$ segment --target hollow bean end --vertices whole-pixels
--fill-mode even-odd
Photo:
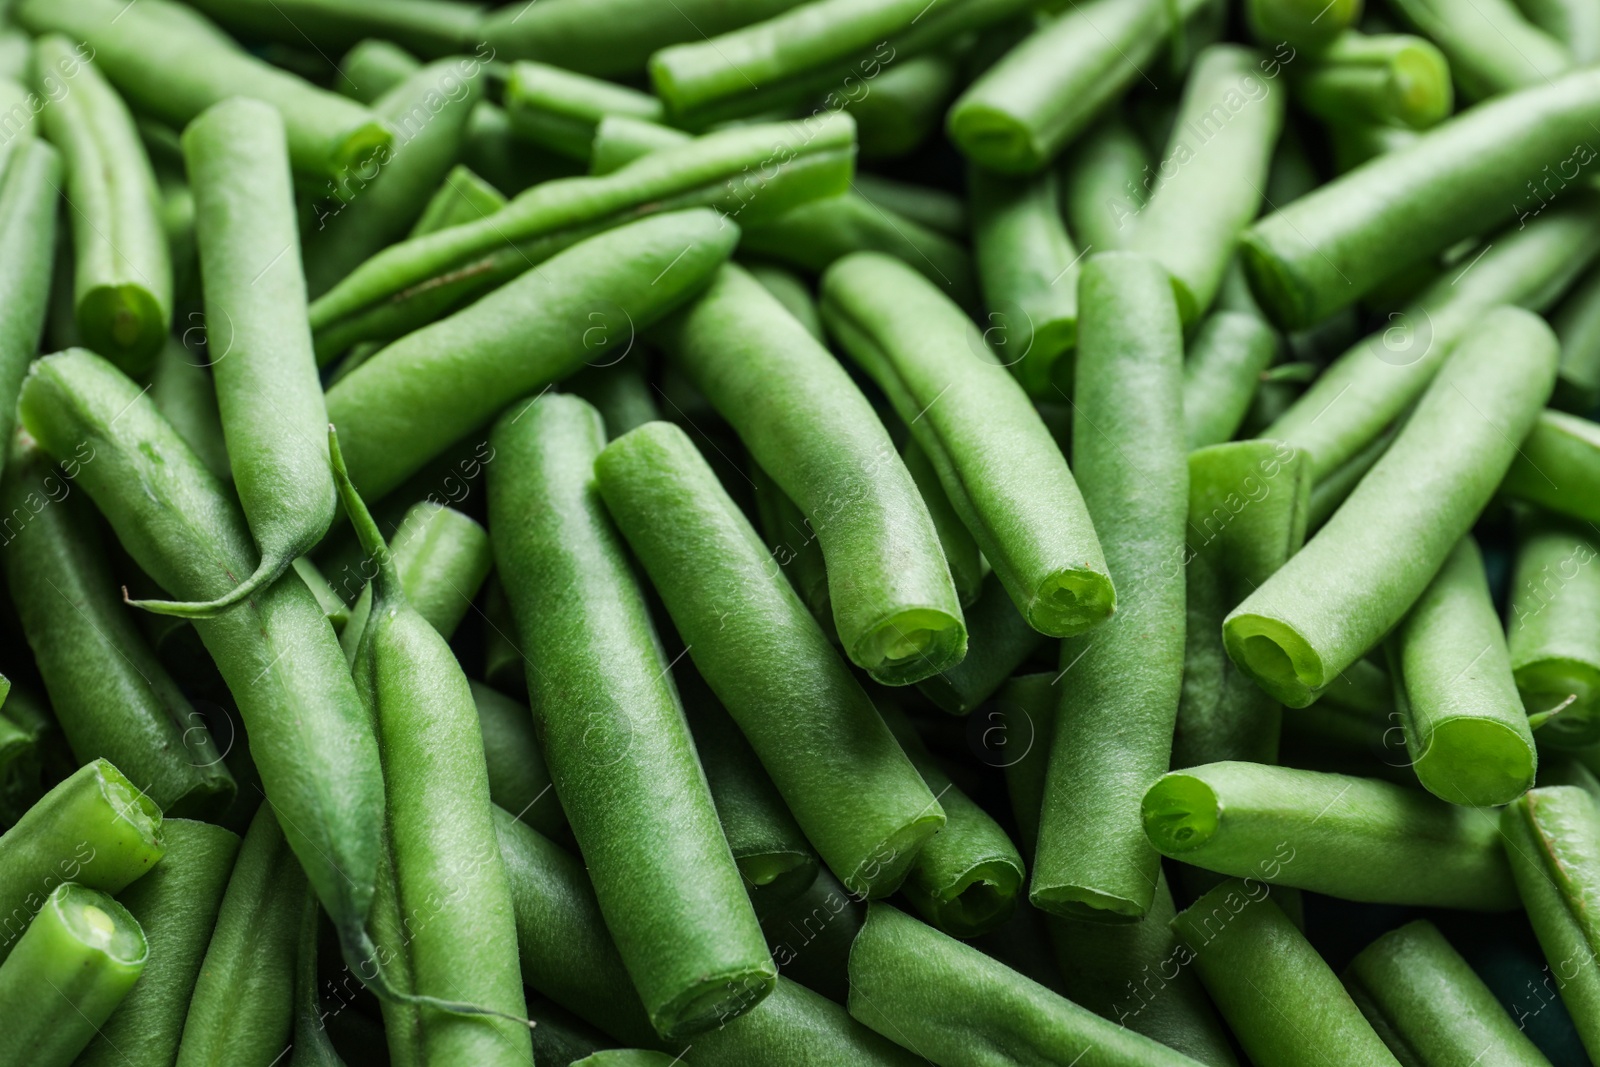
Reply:
[[[1303,708],[1312,704],[1327,682],[1325,669],[1318,654],[1302,636],[1281,621],[1260,615],[1235,613],[1225,620],[1223,629],[1225,646],[1230,658],[1266,691],[1289,707]]]

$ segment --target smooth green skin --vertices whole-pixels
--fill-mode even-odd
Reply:
[[[268,801],[281,813],[291,845],[343,939],[357,938],[370,904],[381,840],[383,789],[376,742],[333,631],[315,597],[297,575],[287,575],[255,598],[214,618],[195,620],[195,627],[238,704]],[[21,406],[24,425],[46,450],[57,457],[70,456],[85,443],[95,452],[76,480],[106,516],[122,544],[142,570],[170,593],[197,600],[228,592],[227,572],[245,573],[255,555],[243,517],[222,483],[214,478],[133,382],[91,352],[73,350],[36,361],[24,386]]]
[[[1337,1049],[1338,1062],[1347,1067],[1401,1067],[1334,974],[1270,894],[1270,887],[1259,881],[1230,879],[1213,889],[1170,921],[1185,945],[1179,958],[1192,965],[1248,1056],[1258,1067],[1314,1067],[1325,1062],[1328,1049]]]
[[[293,1051],[287,1067],[346,1067],[327,1034],[320,997],[317,964],[318,933],[321,912],[314,895],[307,891],[303,904],[295,967],[294,1012],[292,1035]]]
[[[593,879],[604,912],[655,1028],[666,1038],[705,1030],[757,1004],[777,976],[722,827],[642,591],[633,579],[623,545],[606,514],[593,481],[595,458],[607,444],[599,413],[578,398],[553,393],[507,413],[496,426],[492,439],[498,460],[489,470],[489,504],[497,567],[511,603],[527,661],[530,701],[551,777]]]
[[[167,853],[150,873],[121,893],[119,901],[140,925],[149,944],[149,956],[140,981],[75,1062],[79,1067],[166,1067],[176,1060],[191,992],[195,985],[240,844],[239,836],[217,825],[169,818],[162,823]]]
[[[386,92],[396,87],[424,64],[411,52],[388,40],[370,38],[357,41],[339,61],[339,75],[334,82],[338,92],[363,104],[371,105]]]
[[[1219,309],[1205,319],[1188,347],[1184,365],[1183,397],[1186,444],[1190,451],[1231,441],[1244,423],[1264,373],[1280,353],[1282,342],[1277,332],[1255,315]]]
[[[1138,216],[1149,193],[1151,155],[1147,146],[1118,110],[1113,110],[1082,135],[1061,167],[1061,200],[1069,231],[1085,246],[1097,252],[1124,250],[1131,244]]]
[[[362,315],[392,312],[391,301],[400,296],[402,310],[418,286],[448,284],[459,271],[470,270],[462,294],[472,294],[526,271],[580,239],[644,214],[706,204],[722,212],[724,230],[730,217],[740,224],[774,217],[805,201],[844,192],[853,171],[854,122],[847,116],[834,114],[800,122],[757,124],[717,132],[651,153],[610,174],[544,182],[517,196],[493,216],[401,242],[373,256],[312,305],[309,320],[319,336],[334,327],[359,326]],[[438,312],[431,311],[411,328],[429,322]],[[553,266],[535,274],[561,276]]]
[[[327,394],[328,417],[339,430],[353,481],[364,494],[375,499],[393,489],[447,447],[486,424],[507,404],[573,373],[602,345],[628,329],[642,330],[695,294],[731,252],[739,230],[702,209],[660,215],[619,227],[582,242],[460,312],[391,344],[339,381]]]
[[[881,387],[932,462],[949,499],[1025,617],[1039,632],[1058,637],[1082,633],[1104,622],[1116,607],[1116,597],[1095,528],[1066,460],[1017,381],[1000,366],[983,337],[963,312],[913,271],[889,257],[863,253],[838,262],[822,279],[820,308],[830,334]]]
[[[1357,123],[1332,125],[1328,130],[1332,150],[1335,174],[1343,175],[1378,157],[1412,146],[1421,138],[1422,134],[1404,127]],[[1376,284],[1374,298],[1382,299],[1383,287],[1402,275],[1390,274]],[[1427,270],[1436,260],[1429,258],[1411,264],[1410,270]]]
[[[678,124],[698,125],[795,105],[825,94],[841,97],[871,83],[892,64],[934,49],[963,34],[987,28],[1029,10],[1031,0],[963,0],[929,9],[913,0],[814,0],[760,22],[716,36],[663,47],[649,58],[650,81]]]
[[[1303,708],[1335,677],[1368,652],[1401,620],[1489,501],[1550,394],[1560,351],[1554,335],[1539,317],[1520,309],[1502,307],[1485,314],[1453,351],[1398,436],[1341,507],[1303,549],[1232,612],[1223,625],[1228,655],[1264,688],[1290,707]],[[1503,358],[1508,351],[1520,354],[1516,361]]]
[[[1416,920],[1379,937],[1354,958],[1341,976],[1350,995],[1383,1041],[1407,1062],[1424,1067],[1548,1067],[1549,1063],[1484,983],[1430,921]]]
[[[815,297],[809,283],[785,267],[760,261],[743,264],[745,270],[782,304],[786,311],[800,322],[812,336],[820,341],[826,339]]]
[[[468,1063],[511,1067],[531,1061],[531,1039],[522,1018],[526,1007],[514,949],[515,927],[505,870],[498,857],[478,715],[470,687],[444,637],[410,604],[394,556],[352,485],[335,441],[329,441],[341,500],[365,552],[379,564],[370,614],[353,664],[359,692],[377,731],[387,801],[386,852],[376,937],[380,967],[396,959],[399,983],[408,994],[435,999],[430,1005],[395,997],[384,1000],[384,1024],[397,1064]],[[441,1011],[442,1001],[471,1006],[471,1013]]]
[[[1259,51],[1220,43],[1207,48],[1195,59],[1163,158],[1157,182],[1141,215],[1129,249],[1155,258],[1169,271],[1184,324],[1198,320],[1211,306],[1234,255],[1240,236],[1259,213],[1273,150],[1283,125],[1286,94],[1261,75],[1270,62]],[[1218,114],[1229,116],[1219,128]]]
[[[1018,611],[997,576],[991,573],[984,581],[979,597],[966,611],[969,641],[967,654],[960,663],[916,684],[922,693],[941,709],[952,714],[963,715],[977,708],[1001,687],[1046,639]]]
[[[1517,688],[1501,622],[1491,597],[1481,555],[1470,535],[1461,540],[1397,630],[1390,644],[1391,674],[1397,676],[1396,701],[1413,770],[1427,790],[1449,802],[1475,807],[1490,807],[1509,803],[1533,785],[1538,760],[1527,714]]]
[[[1516,885],[1560,995],[1591,1058],[1600,1052],[1600,978],[1591,966],[1600,943],[1600,933],[1590,905],[1600,887],[1596,880],[1600,862],[1600,813],[1585,790],[1571,785],[1536,788],[1503,810],[1500,824]]]
[[[61,152],[74,246],[76,322],[86,344],[132,375],[146,372],[166,338],[173,314],[173,276],[166,235],[158,214],[159,199],[154,173],[127,107],[94,63],[84,61],[78,46],[59,35],[49,34],[36,41],[36,63],[47,82],[36,86],[42,94],[60,85],[56,71],[72,73],[71,89],[41,111],[43,131]]]
[[[1591,413],[1600,401],[1600,269],[1590,268],[1554,310],[1550,321],[1562,343],[1562,360],[1552,406],[1578,414]]]
[[[470,116],[482,93],[482,65],[471,59],[453,58],[434,62],[415,71],[372,103],[372,108],[394,133],[394,145],[378,150],[369,161],[319,188],[311,209],[314,221],[306,236],[303,253],[309,296],[319,297],[373,255],[395,241],[411,236],[409,231],[460,155]]]
[[[1396,0],[1394,6],[1399,17],[1437,44],[1448,60],[1451,74],[1469,99],[1476,100],[1528,87],[1545,85],[1575,67],[1572,55],[1562,42],[1528,20],[1512,0],[1487,0],[1470,9],[1439,0]]]
[[[512,888],[523,974],[529,985],[622,1042],[680,1052],[685,1042],[666,1042],[653,1032],[603,920],[590,883],[579,861],[503,811],[496,810],[496,832]],[[921,1061],[856,1023],[836,1004],[780,975],[770,995],[752,1010],[690,1040],[695,1063],[713,1067],[745,1067],[758,1063],[814,1062],[859,1064],[865,1067],[909,1067]]]
[[[1060,691],[1055,688],[1055,671],[1016,675],[1007,680],[987,709],[981,712],[984,728],[980,736],[985,749],[995,753],[987,762],[1001,764],[1013,815],[1019,832],[1018,837],[1025,852],[1034,853],[1043,803],[1049,753],[1056,726]]]
[[[917,222],[937,232],[959,239],[966,239],[970,228],[965,199],[946,190],[889,178],[876,174],[864,172],[856,174],[851,189],[858,195],[896,214]]]
[[[645,155],[667,148],[679,147],[693,141],[693,135],[673,127],[627,115],[613,114],[604,116],[598,122],[592,138],[589,162],[591,175],[608,175]]]
[[[0,1063],[10,1067],[68,1067],[114,1013],[140,979],[150,954],[143,931],[128,910],[102,892],[72,884],[58,885],[0,970],[0,1005],[5,1005],[8,1024],[0,1038]]]
[[[1328,46],[1359,20],[1364,5],[1362,0],[1335,0],[1331,3],[1320,3],[1315,0],[1247,0],[1246,15],[1251,31],[1258,40],[1269,46],[1280,41],[1287,42],[1297,49],[1317,50]]]
[[[429,234],[495,213],[505,206],[508,201],[505,195],[465,165],[458,164],[449,171],[418,217],[408,236],[415,237]]]
[[[323,432],[328,419],[305,318],[306,292],[300,262],[293,190],[281,123],[271,106],[239,97],[214,106],[188,125],[183,137],[184,155],[195,198],[196,232],[209,328],[207,347],[234,485],[261,558],[253,573],[223,572],[237,587],[211,602],[138,602],[141,608],[194,619],[216,614],[270,586],[296,558],[317,545],[334,519],[335,497]]]
[[[67,881],[115,895],[147,872],[160,860],[165,851],[161,811],[109,762],[99,758],[83,766],[40,798],[0,838],[0,959],[11,953],[52,890]]]
[[[891,685],[912,684],[961,660],[967,640],[958,597],[929,510],[874,410],[835,358],[752,277],[731,265],[718,273],[705,295],[657,329],[655,339],[740,436],[753,457],[807,517],[825,555],[834,623],[847,656],[879,681]]]
[[[203,357],[192,353],[177,337],[169,337],[158,356],[150,376],[151,395],[157,407],[215,476],[225,481],[232,478],[213,381]]]
[[[748,473],[752,483],[760,532],[786,576],[824,629],[832,629],[833,618],[828,589],[828,577],[820,541],[805,515],[757,463],[750,463]]]
[[[1600,8],[1586,0],[1518,0],[1517,7],[1527,19],[1565,46],[1577,65],[1588,66],[1600,59]]]
[[[1031,180],[1008,178],[970,166],[968,177],[975,259],[987,313],[984,337],[1030,396],[1053,397],[1051,382],[1058,365],[1076,344],[1078,274],[1081,255],[1066,227],[1059,201],[1057,176],[1050,170]]]
[[[380,5],[358,0],[195,0],[193,5],[234,34],[247,38],[263,38],[299,47],[311,42],[320,50],[346,49],[368,38],[379,38],[425,56],[438,56],[473,47],[478,40],[483,13],[474,5],[436,0],[386,0]]]
[[[1062,916],[1108,921],[1135,921],[1150,908],[1159,860],[1138,826],[1138,800],[1169,764],[1171,739],[1181,691],[1185,635],[1184,581],[1181,569],[1189,489],[1182,417],[1182,340],[1175,298],[1165,270],[1152,259],[1117,251],[1089,259],[1080,282],[1080,326],[1073,445],[1076,473],[1117,586],[1118,612],[1102,630],[1063,641],[1060,664],[1071,676],[1061,688],[1061,725],[1052,744],[1030,899],[1035,906]]]
[[[0,314],[0,432],[8,447],[15,424],[15,400],[28,366],[39,349],[48,303],[51,272],[38,266],[54,259],[60,164],[59,154],[50,145],[29,137],[17,140],[0,162],[0,293],[4,293],[4,314]]]
[[[871,897],[886,895],[901,883],[918,849],[945,821],[942,811],[843,660],[771,560],[767,550],[685,434],[673,424],[650,423],[611,443],[596,461],[595,470],[604,501],[665,604],[698,669],[739,726],[822,859],[851,891]]]
[[[1190,453],[1188,523],[1184,556],[1173,564],[1184,566],[1187,612],[1183,685],[1173,743],[1173,766],[1184,767],[1232,759],[1276,763],[1282,706],[1232,663],[1224,648],[1220,629],[1226,613],[1300,549],[1305,539],[1310,488],[1306,458],[1279,441],[1249,440],[1206,447]]]
[[[504,104],[513,129],[529,140],[559,154],[588,163],[596,125],[607,115],[618,114],[649,122],[660,122],[665,117],[662,102],[652,95],[544,63],[523,60],[512,64],[506,84]]]
[[[1600,567],[1593,566],[1600,551],[1600,539],[1591,527],[1535,515],[1522,525],[1513,569],[1507,627],[1510,662],[1523,703],[1530,713],[1546,712],[1572,702],[1540,729],[1543,742],[1559,747],[1580,748],[1600,742]]]
[[[478,713],[485,754],[491,800],[547,837],[558,842],[571,842],[571,831],[558,799],[553,795],[550,779],[529,707],[479,682],[473,680],[470,684]]]
[[[7,544],[2,556],[8,589],[61,728],[78,760],[105,758],[129,775],[162,811],[176,816],[206,817],[220,814],[233,800],[237,787],[203,721],[151,650],[119,595],[95,516],[86,501],[74,498],[70,481],[29,441],[18,439],[0,493],[0,507],[7,516],[25,516],[29,520]]]
[[[1587,522],[1600,522],[1600,423],[1552,409],[1541,413],[1528,436],[1522,443],[1501,487],[1502,493],[1540,506],[1549,511]]]
[[[1352,30],[1341,34],[1323,51],[1314,56],[1309,70],[1295,75],[1293,86],[1297,104],[1326,121],[1361,122],[1426,130],[1449,116],[1453,110],[1454,96],[1450,65],[1438,48],[1423,38],[1401,34],[1368,35]]]
[[[850,988],[848,1009],[852,1017],[944,1067],[1008,1067],[1016,1063],[1069,1064],[1077,1057],[1076,1067],[1194,1067],[1194,1060],[1130,1029],[1122,1028],[1067,1000],[982,953],[951,938],[883,903],[871,905],[866,922],[852,948],[849,963]]]
[[[212,105],[238,95],[270,103],[282,116],[295,169],[308,176],[337,177],[393,138],[373,112],[249,55],[206,18],[186,6],[163,0],[141,3],[125,11],[121,0],[26,0],[14,9],[14,18],[33,33],[55,32],[92,47],[95,64],[135,109],[180,129]]]
[[[961,68],[955,57],[947,54],[932,53],[916,56],[888,68],[853,98],[841,90],[838,94],[846,99],[845,107],[857,120],[860,150],[865,159],[886,159],[902,156],[914,150],[939,128],[945,108],[960,84]]]
[[[1145,795],[1142,816],[1149,842],[1164,855],[1218,873],[1315,891],[1354,901],[1499,911],[1515,907],[1515,895],[1492,810],[1460,808],[1418,791],[1374,779],[1241,762],[1224,761],[1166,774]]]
[[[1259,221],[1244,235],[1242,252],[1254,292],[1274,321],[1284,329],[1303,329],[1353,303],[1409,261],[1420,261],[1515,214],[1528,197],[1529,159],[1565,160],[1594,133],[1590,125],[1600,113],[1600,72],[1580,71],[1543,85],[1490,100],[1420,135],[1416,140],[1330,182]]]

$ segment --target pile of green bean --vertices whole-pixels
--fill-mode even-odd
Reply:
[[[21,0],[0,6],[0,672],[0,1067],[1584,1067],[1600,1055],[1600,0]]]

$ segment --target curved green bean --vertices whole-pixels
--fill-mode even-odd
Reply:
[[[1264,373],[1280,353],[1281,343],[1278,333],[1255,315],[1219,309],[1206,318],[1188,346],[1184,366],[1183,396],[1186,443],[1190,450],[1231,441],[1243,424]]]
[[[1527,87],[1547,84],[1575,66],[1572,55],[1562,43],[1528,20],[1511,0],[1475,0],[1471,8],[1437,0],[1395,0],[1396,13],[1436,43],[1448,59],[1452,75],[1469,98],[1480,99]]]
[[[1368,35],[1352,30],[1337,36],[1327,48],[1311,58],[1309,69],[1294,75],[1293,86],[1298,104],[1327,122],[1362,122],[1385,126],[1400,126],[1422,130],[1437,124],[1452,113],[1454,102],[1450,65],[1438,48],[1423,38],[1401,34]]]
[[[235,34],[297,45],[311,41],[318,49],[345,49],[367,38],[381,38],[422,55],[437,56],[470,47],[480,39],[482,12],[472,5],[435,0],[387,0],[379,5],[357,0],[197,0],[192,4]]]
[[[1600,551],[1600,541],[1592,527],[1534,514],[1521,523],[1511,582],[1507,635],[1511,665],[1524,706],[1533,714],[1560,711],[1540,729],[1543,742],[1567,748],[1583,748],[1600,741],[1600,567],[1593,566]]]
[[[1502,493],[1535,504],[1554,513],[1589,522],[1600,522],[1600,423],[1551,409],[1541,414],[1521,446],[1501,486]]]
[[[513,129],[534,143],[580,162],[589,162],[596,125],[608,115],[621,115],[647,122],[660,122],[664,116],[662,101],[655,97],[620,85],[544,63],[521,60],[511,65],[505,91],[505,109]]]

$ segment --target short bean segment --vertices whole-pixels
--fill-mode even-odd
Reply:
[[[1449,59],[1452,75],[1469,98],[1480,99],[1518,89],[1546,84],[1574,67],[1572,55],[1563,44],[1528,19],[1513,0],[1489,0],[1469,10],[1440,0],[1396,0],[1395,12],[1420,32],[1432,39]]]
[[[965,653],[966,634],[958,599],[929,511],[873,409],[837,362],[758,282],[736,267],[723,268],[703,297],[664,324],[656,335],[672,359],[735,427],[752,455],[805,514],[823,547],[834,621],[847,656],[877,680],[892,685],[910,684],[958,662]]]
[[[842,95],[845,107],[857,121],[862,157],[869,159],[887,159],[905,156],[921,145],[940,127],[946,106],[960,84],[962,41],[947,49],[914,56],[889,68],[869,83],[846,86],[824,101],[830,106]]]
[[[622,115],[648,122],[659,122],[664,117],[661,99],[620,85],[542,63],[521,60],[511,66],[505,92],[505,105],[512,127],[524,137],[551,150],[585,163],[590,159],[595,127],[608,115]]]
[[[696,665],[748,739],[819,855],[853,893],[884,896],[902,882],[919,848],[946,820],[940,807],[833,646],[770,560],[767,550],[682,430],[665,423],[650,423],[613,442],[596,460],[596,477],[608,509],[663,600]]]
[[[1600,522],[1600,423],[1554,410],[1547,410],[1541,414],[1528,436],[1522,443],[1501,487],[1502,493],[1537,505],[1550,512],[1586,522]]]
[[[508,201],[505,195],[465,165],[458,164],[450,170],[415,222],[409,236],[421,236],[484,217],[502,209]]]
[[[1183,402],[1186,443],[1191,450],[1231,441],[1244,423],[1264,373],[1278,356],[1283,343],[1276,331],[1254,314],[1219,309],[1204,320],[1189,345],[1184,364]]]
[[[1552,715],[1540,730],[1542,742],[1564,748],[1583,748],[1600,741],[1600,566],[1596,566],[1600,542],[1591,526],[1530,514],[1520,525],[1512,576],[1507,632],[1511,666],[1523,704],[1531,714]]]
[[[1454,102],[1450,66],[1441,51],[1425,39],[1403,34],[1366,35],[1352,30],[1336,38],[1328,49],[1314,56],[1310,70],[1294,76],[1293,87],[1298,104],[1328,122],[1362,121],[1375,124],[1425,129],[1450,116]]]
[[[77,325],[85,343],[134,375],[146,372],[165,340],[173,313],[173,277],[166,236],[160,221],[155,176],[129,110],[94,62],[84,58],[82,50],[58,34],[48,34],[36,42],[36,66],[52,79],[57,68],[75,67],[72,89],[43,109],[40,119],[46,134],[62,153],[72,228],[74,261],[74,303]]]

